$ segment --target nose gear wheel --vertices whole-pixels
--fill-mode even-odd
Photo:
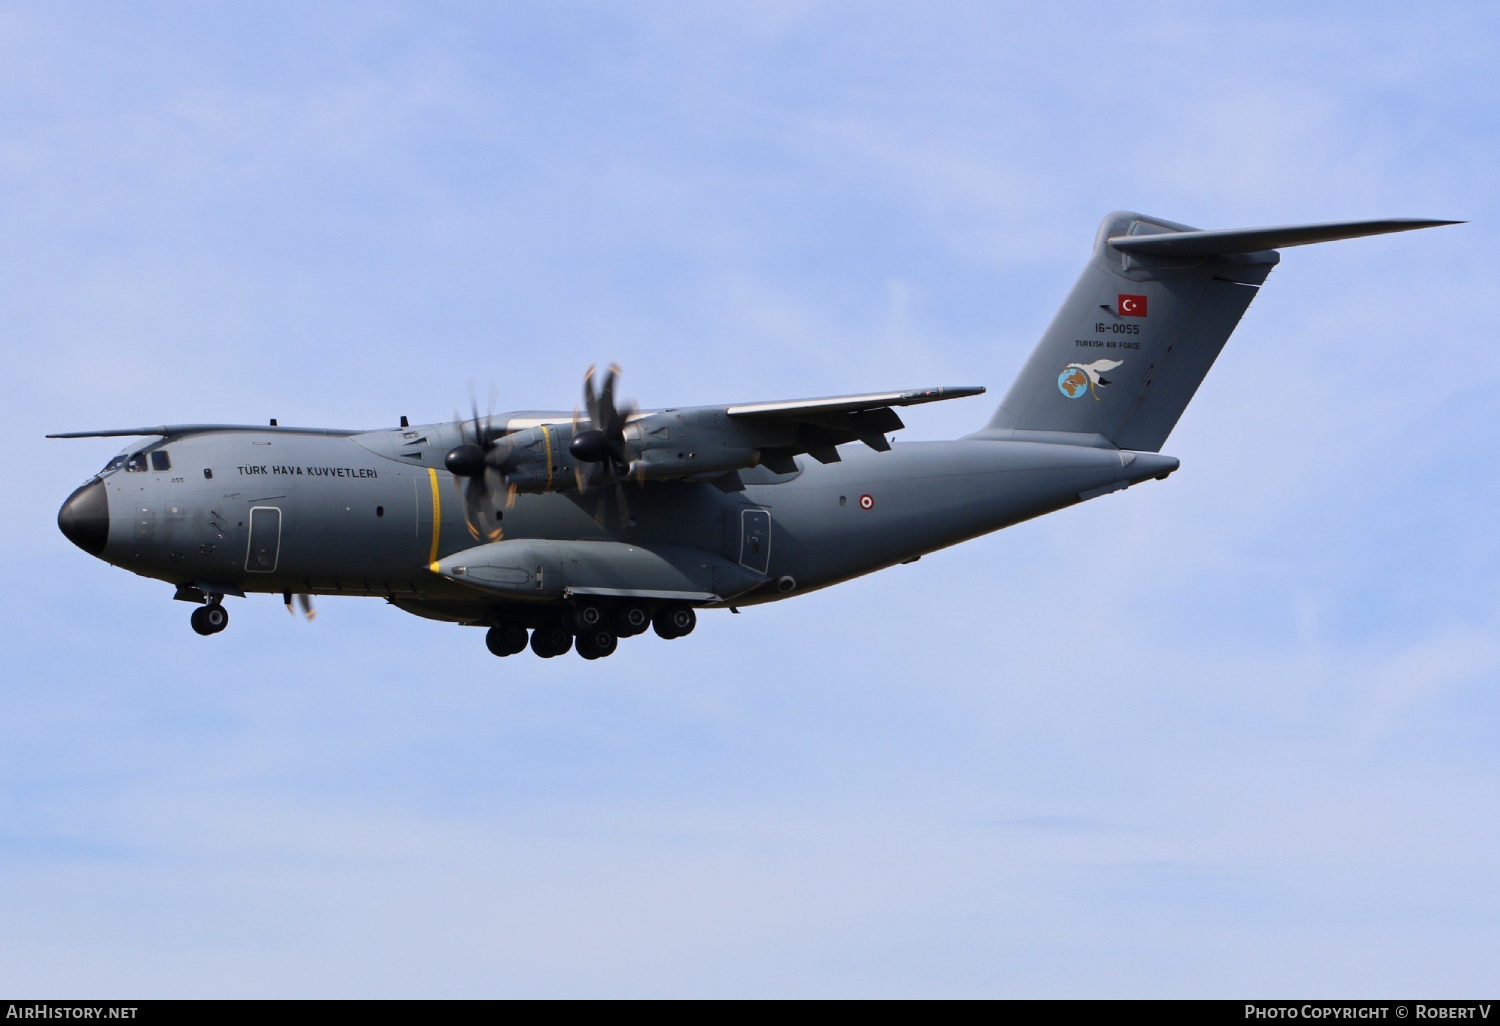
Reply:
[[[190,622],[193,630],[200,635],[206,636],[222,632],[228,625],[228,612],[221,604],[216,603],[196,608],[191,615]]]

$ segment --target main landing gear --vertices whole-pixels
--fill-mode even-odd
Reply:
[[[665,606],[658,611],[652,621],[653,628],[659,637],[669,640],[686,636],[692,632],[696,625],[696,614],[691,607],[679,605]]]
[[[206,636],[221,632],[228,626],[228,615],[227,611],[220,602],[215,601],[194,610],[190,618],[191,626],[196,633]]]
[[[585,598],[575,603],[571,614],[535,627],[529,633],[529,648],[541,658],[554,658],[574,648],[583,659],[594,660],[614,654],[621,638],[642,634],[650,627],[664,639],[679,638],[691,633],[696,625],[696,614],[691,607],[674,603],[662,605],[653,612],[647,604],[634,602],[607,603]],[[528,645],[528,629],[515,622],[502,622],[489,627],[485,644],[494,655],[503,657],[519,653]]]
[[[486,636],[486,644],[492,654],[503,657],[518,653],[526,647],[528,642],[528,634],[525,628],[517,625],[497,625],[489,629]]]
[[[606,657],[614,652],[618,645],[618,636],[607,628],[602,627],[580,632],[576,639],[576,650],[581,657],[590,660]]]
[[[573,635],[564,625],[558,624],[536,628],[532,633],[530,643],[533,652],[541,658],[552,658],[566,653],[573,646]]]

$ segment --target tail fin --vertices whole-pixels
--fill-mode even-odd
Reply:
[[[983,437],[1065,441],[1158,452],[1278,258],[1275,248],[1457,223],[1450,221],[1397,219],[1207,232],[1130,212],[1116,212],[1103,220],[1087,267],[998,408]]]

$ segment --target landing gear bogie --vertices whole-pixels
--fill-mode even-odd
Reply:
[[[684,637],[695,629],[697,618],[695,610],[685,603],[649,603],[636,600],[579,597],[570,607],[553,607],[506,613],[497,611],[485,635],[486,646],[493,655],[504,657],[518,653],[528,646],[538,657],[550,659],[575,649],[581,658],[591,661],[615,654],[621,640],[654,629],[658,636],[668,639]]]
[[[614,652],[618,645],[618,637],[613,631],[602,627],[579,633],[576,642],[576,647],[579,655],[588,660],[606,657]]]
[[[505,657],[519,653],[528,646],[528,631],[523,627],[512,624],[502,624],[490,627],[486,635],[486,645],[491,653],[500,657]]]
[[[696,614],[692,608],[684,605],[663,605],[657,612],[652,621],[653,628],[659,637],[670,640],[686,636],[692,632],[696,625]]]
[[[575,603],[573,615],[573,625],[579,634],[607,627],[610,621],[609,610],[602,603],[586,600],[582,600]]]
[[[629,637],[641,634],[651,626],[652,620],[650,612],[644,604],[628,602],[619,606],[614,612],[613,621],[615,632],[619,637]]]
[[[531,634],[530,645],[535,654],[543,658],[552,658],[566,653],[573,645],[574,639],[573,634],[562,625],[553,625],[536,628]]]

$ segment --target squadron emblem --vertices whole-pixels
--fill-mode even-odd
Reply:
[[[1086,365],[1077,363],[1069,364],[1059,375],[1058,386],[1063,395],[1071,399],[1080,399],[1087,392],[1092,394],[1097,402],[1100,398],[1096,389],[1110,385],[1110,380],[1102,376],[1104,372],[1113,370],[1122,365],[1124,361],[1101,359]]]

